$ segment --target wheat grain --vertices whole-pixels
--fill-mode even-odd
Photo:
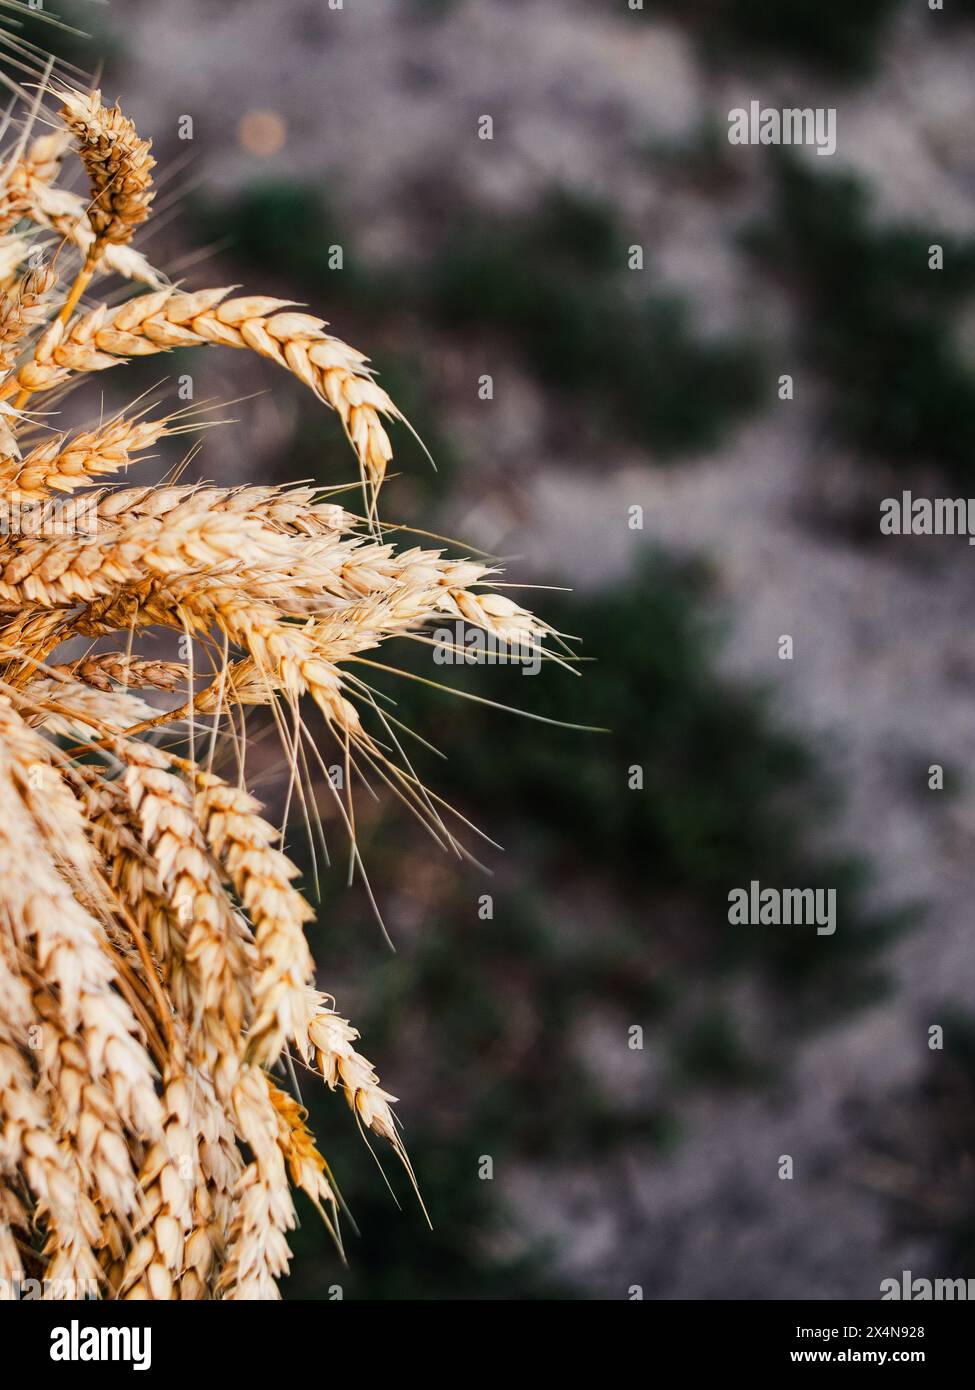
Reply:
[[[51,667],[52,671],[109,693],[117,685],[127,688],[149,687],[171,692],[186,684],[188,672],[184,664],[134,656],[119,652],[103,652],[87,656],[70,665]]]
[[[29,1221],[27,1210],[18,1192],[14,1191],[5,1181],[0,1181],[0,1301],[12,1301],[17,1297],[18,1283],[24,1274],[24,1262],[20,1248],[21,1242],[26,1243]]]
[[[0,232],[6,233],[20,220],[31,213],[48,196],[52,196],[53,185],[61,170],[62,159],[70,143],[70,134],[65,131],[54,131],[34,139],[29,145],[26,152],[3,171],[0,198]]]
[[[185,1266],[179,1286],[181,1300],[196,1300],[212,1297],[223,1268],[234,1214],[234,1193],[240,1181],[244,1165],[236,1142],[233,1126],[224,1107],[220,1104],[205,1075],[191,1070],[191,1102],[193,1109],[193,1130],[197,1137],[197,1180],[193,1190],[190,1234],[185,1245]]]
[[[47,1105],[37,1090],[25,1054],[31,1038],[36,1039],[39,1020],[33,1009],[30,993],[22,977],[9,967],[6,950],[0,948],[0,1179],[0,1192],[22,1172],[34,1201],[34,1220],[45,1233],[50,1259],[48,1279],[91,1280],[98,1278],[98,1267],[93,1247],[101,1234],[97,1215],[82,1183],[80,1169],[58,1141]]]
[[[83,683],[47,677],[43,677],[25,684],[24,697],[40,708],[27,719],[32,726],[42,728],[54,734],[77,738],[93,737],[106,724],[123,731],[156,718],[158,711],[143,700],[127,691],[111,690],[107,692],[94,689]],[[71,713],[62,713],[64,708],[69,708]],[[58,708],[45,709],[47,704]]]

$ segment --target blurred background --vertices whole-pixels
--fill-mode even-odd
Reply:
[[[385,682],[402,718],[446,755],[414,750],[423,778],[505,849],[468,839],[491,876],[449,858],[387,797],[359,796],[359,841],[396,953],[386,946],[361,885],[346,886],[347,852],[325,788],[319,798],[335,852],[313,940],[321,977],[395,1096],[433,1232],[392,1159],[377,1150],[399,1207],[339,1098],[302,1087],[314,1124],[357,1225],[344,1270],[307,1205],[286,1297],[431,1298],[874,1298],[888,1276],[975,1277],[975,956],[972,943],[975,723],[972,553],[963,538],[880,537],[879,500],[892,494],[967,495],[975,440],[975,3],[913,0],[575,0],[142,0],[44,4],[91,38],[61,32],[53,47],[90,70],[155,142],[163,189],[141,249],[190,287],[228,283],[305,302],[370,357],[436,459],[437,473],[403,428],[383,516],[505,556],[510,580],[572,590],[527,592],[527,603],[580,642],[582,680],[561,668],[435,667],[429,649],[403,643],[396,660],[419,675],[549,719],[608,727],[602,735],[552,727],[402,679]],[[190,373],[196,400],[234,401],[231,425],[208,432],[187,478],[352,482],[354,465],[333,417],[290,379],[246,355],[198,352],[144,367],[145,388]],[[837,109],[837,154],[728,143],[728,112],[750,103]],[[755,879],[768,886],[836,888],[838,930],[728,925],[728,892]],[[261,791],[273,806],[285,779],[271,739],[262,743]],[[943,247],[944,269],[929,270],[930,245]]]

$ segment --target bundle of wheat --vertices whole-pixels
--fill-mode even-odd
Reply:
[[[441,808],[384,740],[368,732],[358,706],[376,706],[349,666],[390,635],[417,635],[443,614],[482,627],[499,641],[540,646],[547,629],[507,597],[479,590],[493,571],[479,563],[385,543],[374,505],[392,451],[384,423],[400,417],[363,357],[313,318],[276,299],[173,288],[129,243],[152,205],[150,145],[98,94],[46,88],[51,129],[32,139],[30,112],[0,172],[0,745],[0,1288],[28,1277],[63,1291],[65,1280],[115,1298],[272,1298],[288,1265],[294,1187],[306,1191],[338,1242],[338,1195],[286,1079],[297,1065],[344,1093],[357,1123],[389,1144],[410,1170],[388,1095],[354,1044],[359,1035],[317,990],[304,928],[314,913],[294,884],[298,873],[246,785],[241,733],[247,705],[271,709],[304,799],[311,742],[298,700],[308,694],[335,736],[349,772],[369,767],[429,822],[435,838],[454,848]],[[309,488],[105,485],[138,454],[186,424],[178,415],[121,414],[77,433],[51,432],[51,413],[86,374],[198,343],[252,350],[296,375],[335,413],[357,457],[367,504],[363,520]],[[210,663],[205,683],[193,665],[140,654],[139,641],[159,626],[177,631]],[[90,180],[87,198],[57,187],[72,146]],[[142,285],[110,306],[100,287],[113,274]],[[163,712],[144,695],[175,692],[176,707]],[[78,495],[82,509],[56,510],[61,494]],[[225,747],[236,761],[230,776],[219,775]]]

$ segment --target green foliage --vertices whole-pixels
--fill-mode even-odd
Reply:
[[[873,69],[879,45],[903,0],[754,0],[645,0],[644,14],[672,13],[692,29],[709,57],[728,62],[730,55],[754,54],[762,58],[780,58],[813,66],[827,71],[831,76],[863,77]]]
[[[742,1039],[738,1022],[725,1008],[719,1008],[695,1019],[691,1028],[677,1043],[677,1056],[680,1067],[690,1080],[725,1086],[752,1084],[765,1078],[770,1069],[751,1056]]]
[[[761,365],[755,352],[737,339],[702,340],[695,334],[686,302],[670,293],[635,294],[646,272],[628,270],[625,236],[607,207],[573,193],[557,192],[548,197],[535,215],[496,225],[477,220],[457,228],[446,240],[433,271],[433,304],[441,320],[452,326],[476,325],[503,331],[545,384],[582,409],[572,412],[573,427],[593,440],[609,431],[625,434],[664,457],[717,446],[727,429],[757,407],[763,397]]]
[[[232,202],[219,204],[197,199],[191,206],[201,237],[208,242],[224,242],[231,255],[252,266],[268,267],[291,283],[296,298],[304,301],[317,295],[327,302],[370,304],[383,292],[378,277],[363,266],[323,190],[315,185],[273,180],[252,185]],[[341,269],[330,266],[331,247],[341,246],[344,260]]]
[[[792,157],[777,156],[777,196],[774,216],[747,238],[758,259],[796,289],[802,301],[805,357],[830,386],[830,425],[862,452],[907,465],[932,461],[959,478],[969,478],[975,450],[975,369],[957,341],[961,317],[975,290],[975,240],[963,240],[936,229],[908,226],[877,227],[871,220],[867,193],[853,177],[817,174]],[[929,248],[936,244],[944,248],[944,269],[929,269]]]

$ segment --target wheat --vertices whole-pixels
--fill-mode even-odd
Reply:
[[[51,267],[41,267],[30,271],[24,276],[15,292],[4,291],[0,299],[0,371],[7,371],[12,365],[18,344],[33,329],[44,323],[48,315],[46,298],[58,279]]]
[[[19,973],[14,973],[0,950],[0,1000],[4,1009],[0,1021],[0,1173],[11,1179],[21,1170],[48,1231],[51,1279],[97,1280],[98,1267],[93,1247],[101,1234],[97,1214],[84,1186],[79,1167],[58,1140],[48,1108],[35,1087],[34,1077],[18,1045],[38,1024],[28,988]],[[12,1281],[17,1271],[10,1268],[5,1277]]]
[[[330,1089],[342,1088],[350,1107],[366,1126],[388,1141],[402,1154],[402,1145],[391,1108],[396,1098],[382,1089],[372,1064],[358,1052],[353,1045],[359,1036],[358,1031],[327,1005],[327,997],[309,989],[305,996],[304,1016],[295,1035],[296,1046],[304,1061],[319,1071]]]
[[[279,834],[258,815],[258,803],[244,791],[228,785],[211,774],[197,773],[196,813],[209,844],[224,866],[240,902],[254,927],[257,958],[252,1020],[248,1033],[248,1056],[259,1062],[271,1062],[279,1055],[286,1038],[294,1035],[306,987],[313,975],[313,962],[302,928],[315,914],[291,883],[299,872],[274,844]]]
[[[62,126],[31,140],[27,131],[0,167],[0,871],[0,1279],[93,1280],[104,1297],[138,1299],[274,1298],[289,1264],[295,1188],[307,1193],[341,1252],[337,1194],[302,1107],[281,1081],[300,1064],[345,1098],[363,1135],[387,1142],[414,1179],[386,1089],[356,1045],[358,1034],[318,989],[305,929],[314,916],[284,842],[247,788],[245,710],[268,705],[302,806],[314,805],[308,770],[321,760],[306,694],[332,732],[352,777],[371,770],[425,820],[441,845],[458,847],[356,670],[389,637],[423,640],[444,617],[481,626],[502,642],[541,648],[549,629],[513,601],[490,590],[494,567],[421,547],[398,549],[382,538],[376,499],[393,453],[386,426],[403,418],[360,354],[288,301],[213,289],[173,289],[130,243],[152,208],[152,157],[130,121],[95,92],[57,91]],[[120,486],[117,478],[165,437],[190,427],[186,414],[122,413],[66,432],[55,416],[66,389],[130,359],[203,344],[249,350],[283,367],[337,414],[357,458],[367,504],[361,519],[315,487]],[[137,645],[163,628],[193,641],[175,662]],[[90,180],[87,199],[59,183],[73,146]],[[153,287],[115,304],[99,282],[115,273]],[[336,800],[361,872],[351,804]]]
[[[364,355],[325,332],[325,321],[292,310],[290,301],[254,296],[228,299],[224,288],[189,293],[163,288],[111,308],[105,304],[68,322],[55,320],[38,339],[33,357],[13,374],[13,382],[24,394],[50,390],[77,374],[109,369],[130,358],[168,351],[174,348],[209,344],[250,350],[279,364],[309,387],[337,413],[367,477],[378,489],[393,453],[382,418],[401,419],[392,399],[370,374]]]
[[[61,171],[63,158],[72,141],[68,130],[55,130],[32,141],[25,154],[14,160],[0,176],[0,235],[7,233],[5,257],[0,259],[6,277],[14,272],[32,251],[32,239],[27,235],[9,235],[10,229],[26,218],[38,228],[56,231],[64,241],[78,249],[86,262],[94,252],[96,234],[89,220],[86,199],[55,183]],[[102,270],[142,282],[156,289],[162,282],[161,276],[142,254],[129,245],[109,242],[101,248],[99,266]]]
[[[154,720],[158,712],[153,706],[128,692],[115,690],[103,691],[92,688],[86,684],[65,679],[43,677],[26,684],[23,695],[37,706],[37,711],[29,716],[28,722],[54,734],[86,738],[93,737],[105,723],[125,729]]]
[[[180,1282],[180,1299],[197,1300],[214,1296],[223,1267],[235,1210],[234,1196],[244,1167],[229,1114],[217,1099],[206,1077],[202,1073],[190,1071],[193,1133],[197,1136],[195,1179],[192,1199],[191,1228],[185,1244],[183,1273]]]
[[[62,117],[66,128],[74,137],[90,181],[91,193],[88,217],[95,235],[95,246],[100,251],[102,244],[125,244],[130,240],[137,226],[147,219],[152,200],[151,171],[156,161],[148,154],[152,143],[140,139],[131,121],[124,117],[119,107],[105,108],[99,91],[84,94],[68,91],[63,93]]]
[[[290,1095],[276,1086],[265,1076],[269,1095],[278,1120],[277,1141],[284,1158],[293,1184],[305,1192],[328,1225],[332,1225],[331,1216],[326,1213],[323,1204],[328,1205],[333,1213],[337,1212],[338,1201],[327,1176],[327,1164],[315,1145],[314,1140],[306,1124],[307,1112]]]
[[[289,1269],[290,1255],[286,1234],[297,1224],[280,1137],[278,1115],[271,1100],[267,1078],[257,1067],[247,1067],[234,1087],[230,1108],[237,1132],[254,1154],[254,1160],[243,1172],[234,1191],[235,1210],[229,1234],[226,1261],[216,1287],[219,1293],[232,1300],[277,1298],[276,1280]]]
[[[115,652],[105,652],[87,656],[70,665],[51,667],[55,673],[84,683],[104,692],[111,692],[116,684],[125,687],[152,687],[159,690],[174,691],[187,680],[187,668],[182,663],[166,662]]]
[[[7,233],[17,222],[43,207],[47,200],[58,196],[53,190],[55,181],[60,174],[63,155],[71,142],[70,134],[64,130],[55,130],[31,141],[26,153],[13,160],[3,172],[0,196],[0,231]]]
[[[186,922],[186,930],[181,945],[186,968],[184,989],[177,991],[174,1000],[187,1025],[194,1029],[197,1060],[206,1064],[219,1094],[226,1094],[235,1079],[243,1043],[243,1028],[250,1011],[248,982],[251,976],[248,934],[227,900],[194,813],[190,789],[167,765],[163,755],[143,744],[126,743],[119,748],[128,765],[123,780],[162,891],[174,906],[178,921]]]
[[[189,1185],[179,1170],[190,1154],[190,1125],[192,1117],[189,1086],[183,1074],[182,1058],[178,1058],[163,1090],[164,1120],[163,1135],[150,1146],[139,1174],[144,1209],[134,1244],[128,1253],[119,1284],[119,1293],[125,1298],[171,1299],[175,1298],[179,1280],[185,1265],[185,1243],[190,1224]]]
[[[21,459],[0,459],[0,484],[24,500],[43,498],[50,492],[71,492],[99,477],[124,470],[132,461],[133,455],[151,447],[168,432],[166,421],[132,420],[119,417],[93,430],[81,432],[73,436],[57,435],[37,446]]]

